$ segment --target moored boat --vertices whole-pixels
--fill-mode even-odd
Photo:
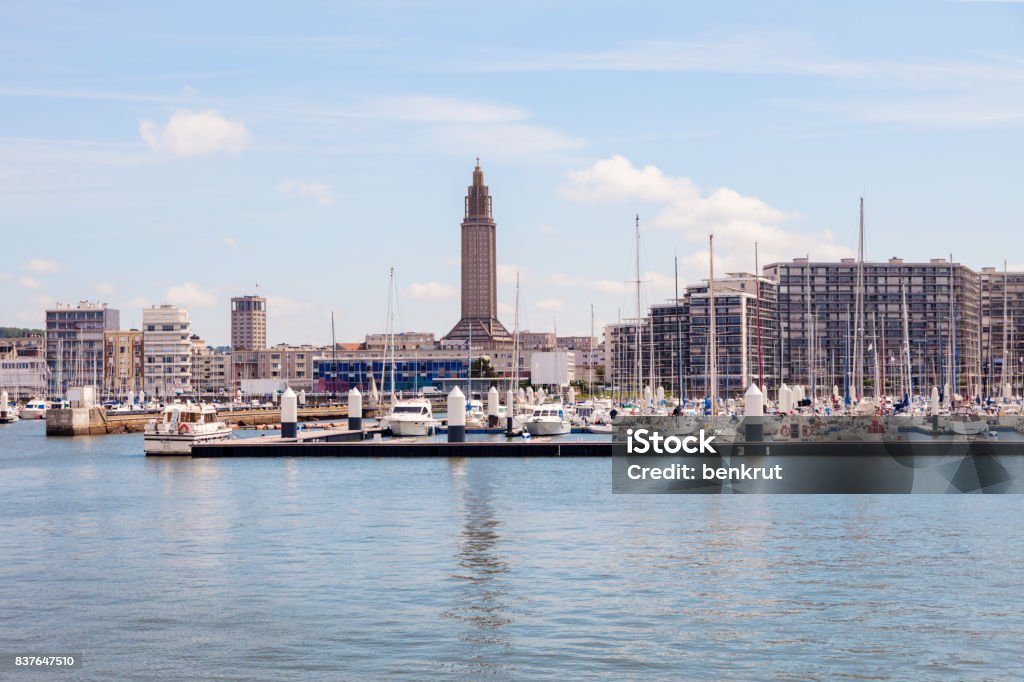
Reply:
[[[47,406],[46,401],[40,398],[33,398],[26,403],[22,408],[20,414],[21,418],[26,419],[46,419]]]
[[[220,420],[216,410],[212,405],[191,403],[173,403],[164,408],[157,419],[151,420],[146,424],[144,438],[144,450],[146,455],[189,455],[193,445],[231,439],[232,431],[230,426]]]
[[[437,425],[437,420],[433,419],[431,404],[428,399],[418,398],[406,400],[400,400],[394,403],[386,419],[386,424],[390,428],[392,436],[400,437],[407,436],[423,436],[432,435]]]
[[[566,417],[560,404],[545,404],[535,408],[532,414],[526,421],[524,425],[528,433],[532,436],[541,436],[562,435],[571,433],[571,424]]]

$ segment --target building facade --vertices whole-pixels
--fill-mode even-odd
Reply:
[[[68,388],[76,386],[101,386],[104,374],[104,332],[120,329],[120,315],[118,310],[110,308],[104,303],[95,303],[84,301],[74,306],[58,304],[56,308],[46,309],[46,359],[53,392],[62,396],[66,394]]]
[[[232,393],[232,353],[210,347],[200,337],[194,336],[190,339],[192,343],[191,369],[193,390],[197,393],[209,395],[220,395]]]
[[[778,338],[777,287],[773,280],[746,273],[731,273],[714,284],[715,354],[716,396],[723,398],[736,398],[742,396],[748,386],[761,378],[762,385],[778,386],[777,361],[773,350]],[[688,322],[682,326],[685,331],[684,353],[672,352],[677,336],[670,322],[654,328],[656,370],[664,377],[665,370],[679,364],[664,360],[666,355],[682,356],[685,375],[682,379],[688,396],[703,396],[709,394],[712,365],[710,336],[709,283],[687,287],[685,306]],[[672,382],[673,387],[678,386],[680,379],[677,375]]]
[[[1024,320],[1024,272],[1013,272],[985,266],[979,274],[981,295],[981,345],[982,373],[987,395],[1002,395],[1005,391],[1005,385],[1009,385],[1012,395],[1019,396],[1024,392]]]
[[[267,348],[267,302],[264,297],[252,295],[231,298],[231,350],[257,351]]]
[[[36,397],[45,397],[47,390],[47,363],[43,355],[27,356],[8,355],[0,358],[0,388],[8,392],[11,400],[27,400]]]
[[[146,395],[165,399],[192,392],[192,355],[191,324],[187,309],[164,304],[143,309],[143,347],[144,351],[143,376],[143,385]]]
[[[121,330],[104,332],[104,370],[103,391],[106,396],[125,397],[130,392],[137,394],[143,389],[143,369],[144,365],[143,334],[141,330]]]
[[[848,383],[852,395],[858,395],[857,383],[863,383],[862,395],[875,396],[883,384],[888,395],[900,395],[914,382],[914,393],[920,393],[919,384],[957,386],[956,393],[975,395],[981,390],[981,284],[978,274],[964,265],[940,259],[923,262],[905,262],[899,258],[863,264],[863,316],[859,323],[855,308],[859,265],[852,258],[834,262],[810,262],[805,258],[765,266],[763,274],[777,281],[780,334],[777,355],[782,382],[809,385],[813,376],[817,385],[830,392],[835,385],[844,394]],[[904,309],[907,320],[909,350],[904,342]],[[859,354],[862,380],[856,379]]]

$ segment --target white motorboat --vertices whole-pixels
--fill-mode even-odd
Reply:
[[[33,398],[26,403],[22,408],[20,414],[21,418],[26,419],[46,419],[47,406],[46,401],[40,398]]]
[[[524,425],[528,433],[532,436],[541,436],[562,435],[571,433],[571,422],[566,418],[561,404],[545,404],[535,408],[532,414],[526,421]]]
[[[193,445],[221,441],[232,437],[232,428],[220,420],[216,410],[212,405],[191,403],[174,403],[167,406],[162,410],[158,419],[151,420],[146,424],[144,436],[144,450],[147,455],[189,455]]]
[[[484,409],[482,401],[477,399],[469,399],[467,403],[466,425],[467,429],[480,429],[487,428],[488,424],[487,414]]]
[[[437,422],[432,415],[431,403],[428,399],[417,398],[394,402],[386,419],[386,424],[390,428],[392,436],[398,437],[409,436],[425,436],[433,434],[437,426]]]

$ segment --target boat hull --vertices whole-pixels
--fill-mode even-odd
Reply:
[[[565,435],[571,433],[571,424],[567,421],[527,421],[525,427],[531,436],[542,436]]]
[[[435,429],[435,424],[434,420],[397,420],[393,418],[388,421],[392,436],[399,437],[426,436],[431,435]]]
[[[144,451],[146,455],[190,455],[192,446],[196,444],[212,443],[229,439],[233,435],[230,427],[213,432],[204,434],[170,434],[148,433],[144,435]]]

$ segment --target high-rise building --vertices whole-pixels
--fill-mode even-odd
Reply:
[[[191,392],[192,349],[190,320],[187,309],[165,304],[158,307],[154,306],[143,310],[144,388],[147,395],[168,398]]]
[[[104,375],[104,332],[119,329],[120,325],[119,311],[107,307],[106,303],[95,303],[84,301],[74,306],[57,304],[56,308],[46,309],[46,359],[51,378],[51,385],[55,393],[62,396],[66,394],[67,388],[77,386],[100,386]]]
[[[950,385],[963,395],[977,395],[981,390],[980,336],[981,286],[978,274],[966,266],[939,258],[926,262],[907,262],[895,257],[886,262],[864,263],[859,277],[856,259],[849,258],[836,262],[810,262],[805,258],[764,266],[764,274],[778,281],[779,341],[777,349],[782,382],[809,385],[812,369],[818,386],[838,386],[843,393],[850,382],[852,395],[857,395],[856,365],[860,365],[864,395],[875,396],[877,384],[884,384],[887,395],[900,395],[913,380],[915,394],[921,394],[921,385]],[[863,319],[857,320],[856,297],[858,277],[862,280]],[[904,340],[904,310],[910,349]],[[856,337],[861,338],[858,364]],[[912,370],[909,379],[904,379],[908,364]]]
[[[724,398],[741,396],[747,387],[761,375],[765,386],[778,386],[777,366],[773,350],[778,339],[777,286],[775,280],[746,273],[729,273],[726,277],[715,281],[714,290],[716,395]],[[687,287],[685,304],[688,320],[682,327],[686,333],[684,353],[679,353],[674,345],[676,330],[672,324],[655,324],[654,334],[656,378],[668,385],[679,386],[679,378],[664,382],[665,376],[672,376],[671,368],[678,366],[669,358],[683,356],[686,374],[683,378],[688,396],[707,395],[710,384],[711,356],[709,302],[710,284],[706,281],[699,285]]]
[[[620,388],[624,396],[635,396],[647,386],[655,393],[660,386],[670,395],[678,395],[683,385],[688,398],[707,395],[711,370],[710,347],[709,283],[705,282],[687,288],[680,299],[650,306],[650,315],[642,320],[640,353],[637,347],[637,325],[635,319],[606,326],[605,380]],[[717,395],[724,398],[739,396],[762,372],[765,386],[778,386],[778,373],[775,353],[778,337],[777,286],[775,280],[746,273],[731,273],[715,282],[715,344]],[[638,365],[643,369],[641,375],[636,374]]]
[[[1021,395],[1024,367],[1024,272],[998,270],[993,267],[983,267],[980,273],[981,291],[981,338],[983,370],[983,381],[989,389],[984,393],[998,396],[1005,392],[1004,385],[1009,384],[1013,395]]]
[[[267,300],[263,297],[252,295],[231,298],[231,346],[233,351],[256,351],[265,349],[267,345]]]
[[[472,336],[474,347],[485,347],[496,344],[511,343],[512,337],[497,318],[496,224],[492,214],[492,200],[478,160],[473,173],[472,185],[468,189],[465,201],[465,213],[461,228],[461,319],[443,340],[450,346],[465,342]]]

